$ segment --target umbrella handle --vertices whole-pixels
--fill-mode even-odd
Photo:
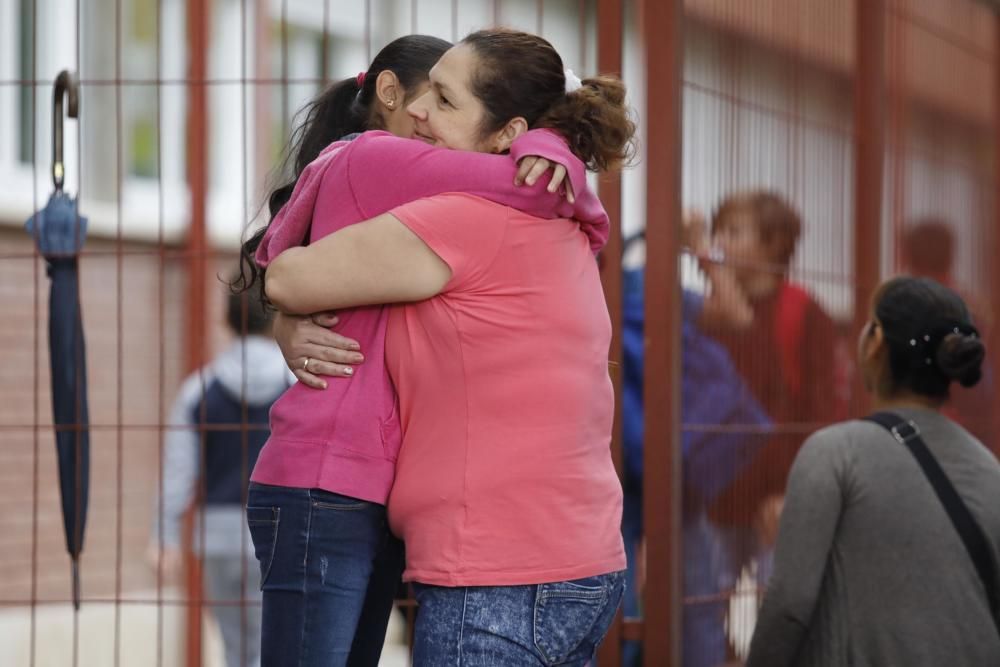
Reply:
[[[63,125],[64,121],[63,112],[64,96],[68,95],[68,107],[66,111],[67,117],[78,118],[79,108],[78,81],[75,74],[67,70],[63,70],[57,76],[54,84],[53,107],[53,154],[52,177],[56,191],[62,191],[64,181],[63,142]]]

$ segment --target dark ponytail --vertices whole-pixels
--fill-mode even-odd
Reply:
[[[876,295],[875,316],[882,329],[889,348],[890,369],[894,387],[932,398],[947,398],[950,382],[955,381],[966,387],[974,386],[982,378],[982,365],[985,355],[985,346],[973,324],[968,308],[957,293],[935,281],[925,278],[899,277],[886,282]]]
[[[581,87],[571,92],[566,91],[566,77],[562,59],[550,43],[537,35],[506,29],[488,29],[472,33],[461,42],[472,47],[480,61],[472,78],[472,90],[487,110],[482,130],[484,135],[500,130],[511,118],[523,117],[531,128],[550,128],[560,133],[567,141],[572,152],[592,170],[605,171],[618,168],[630,159],[635,126],[625,102],[625,86],[619,78],[605,76],[583,79]]]
[[[392,41],[377,54],[365,74],[339,81],[318,95],[296,115],[297,123],[287,147],[283,172],[292,171],[289,180],[272,191],[267,200],[270,221],[289,200],[301,172],[331,143],[351,134],[385,127],[376,105],[376,89],[378,74],[389,69],[395,74],[405,94],[404,103],[419,85],[427,80],[429,70],[453,44],[439,38],[423,35],[408,35]],[[264,270],[256,264],[255,255],[271,221],[242,244],[239,274],[229,285],[235,292],[245,291],[259,281],[262,295]]]

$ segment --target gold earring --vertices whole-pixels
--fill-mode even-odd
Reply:
[[[391,100],[387,102],[387,104],[391,109],[394,105],[394,100]]]

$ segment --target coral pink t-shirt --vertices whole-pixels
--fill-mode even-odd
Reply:
[[[428,300],[390,308],[385,360],[399,394],[403,441],[388,512],[393,531],[405,540],[407,552],[406,580],[444,586],[515,585],[544,583],[594,576],[626,567],[621,532],[622,493],[609,450],[615,401],[607,365],[611,326],[594,257],[578,223],[570,220],[543,220],[471,195],[447,193],[395,208],[391,213],[415,233],[452,269],[452,277],[440,295]]]

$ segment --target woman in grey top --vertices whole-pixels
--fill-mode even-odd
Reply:
[[[775,556],[775,567],[756,627],[746,667],[884,667],[980,667],[1000,665],[1000,637],[992,617],[985,588],[960,537],[913,454],[881,426],[865,421],[851,421],[826,428],[809,438],[798,455],[790,475]],[[886,282],[875,295],[870,321],[859,339],[859,367],[878,411],[889,411],[917,424],[923,439],[985,534],[993,562],[997,564],[1000,541],[1000,464],[980,442],[941,413],[952,380],[969,387],[980,381],[984,349],[964,303],[954,292],[931,280],[903,277]]]

